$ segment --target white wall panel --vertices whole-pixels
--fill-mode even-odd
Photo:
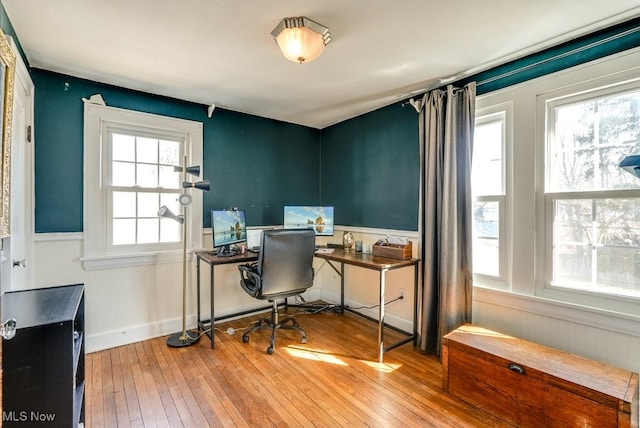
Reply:
[[[474,299],[473,310],[473,323],[494,330],[510,335],[538,343],[640,373],[640,337],[596,326],[559,318],[563,308],[558,309],[558,317],[551,316],[530,311],[517,304],[513,305]]]

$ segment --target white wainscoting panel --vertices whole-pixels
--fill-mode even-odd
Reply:
[[[83,245],[83,233],[37,234],[35,240],[35,287],[47,287],[75,283],[85,283],[86,339],[87,352],[93,352],[178,332],[182,327],[182,262],[166,262],[157,264],[85,271],[80,261]],[[236,265],[226,265],[215,268],[215,316],[226,316],[265,305],[267,303],[250,298],[239,286],[240,277]],[[405,288],[407,299],[389,304],[386,308],[386,321],[407,331],[411,331],[413,273],[409,268],[388,273],[387,301],[398,296],[400,287]],[[352,306],[370,306],[377,304],[378,288],[378,273],[347,266],[347,286],[346,303]],[[314,286],[302,296],[309,301],[321,299],[333,304],[340,301],[339,277],[323,260],[315,259],[316,274]],[[196,324],[196,262],[189,259],[186,328],[194,328]],[[374,242],[388,234],[406,236],[417,242],[417,232],[409,232],[350,228],[356,239],[364,241],[364,247],[369,248]],[[209,266],[201,263],[201,317],[208,320],[210,313]],[[341,242],[344,228],[336,227],[336,236],[319,238],[318,243]],[[205,230],[203,234],[204,245],[211,242],[211,230]],[[259,233],[252,230],[252,245],[259,241]],[[375,318],[378,312],[376,308],[362,311]]]

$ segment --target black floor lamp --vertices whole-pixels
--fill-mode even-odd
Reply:
[[[194,331],[192,336],[186,329],[186,302],[187,280],[187,221],[188,207],[192,201],[191,195],[186,191],[191,188],[195,188],[204,191],[209,191],[210,185],[209,181],[205,180],[194,183],[187,181],[188,175],[196,176],[200,176],[200,166],[186,166],[187,160],[185,155],[183,166],[174,166],[175,172],[182,172],[182,182],[181,186],[183,190],[178,199],[182,211],[180,215],[176,215],[166,206],[162,206],[157,213],[159,217],[173,219],[182,225],[182,240],[183,244],[182,265],[182,331],[169,336],[167,339],[167,345],[171,347],[184,347],[192,345],[199,341],[200,335]]]

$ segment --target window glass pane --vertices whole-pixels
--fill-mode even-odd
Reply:
[[[172,212],[181,214],[181,207],[177,201],[181,187],[181,174],[174,171],[174,166],[181,165],[181,157],[184,139],[172,140],[173,136],[166,136],[162,138],[153,138],[142,135],[135,129],[116,132],[109,131],[111,147],[111,157],[110,168],[111,186],[119,187],[118,191],[111,190],[112,212],[112,245],[125,245],[181,241],[181,225],[172,220],[161,222],[157,214],[160,206],[167,205]],[[154,192],[140,191],[150,189],[158,189]],[[123,192],[122,187],[131,189]]]
[[[153,188],[158,186],[158,165],[141,164],[137,164],[137,185],[144,187],[149,187]]]
[[[176,189],[180,188],[181,183],[180,182],[181,175],[179,172],[175,172],[173,166],[160,166],[159,171],[159,186],[164,188],[171,189]]]
[[[135,139],[132,135],[127,135],[121,134],[113,133],[111,134],[112,142],[112,160],[128,161],[131,162],[135,161]]]
[[[592,200],[562,200],[555,202],[554,241],[556,244],[565,243],[577,243],[589,245],[592,243]]]
[[[136,244],[136,220],[132,219],[114,219],[112,224],[113,224],[112,240],[113,245],[121,245]]]
[[[182,225],[179,223],[171,219],[166,219],[162,218],[160,222],[160,242],[164,243],[171,242],[177,242],[181,241],[182,237]],[[172,211],[175,213],[177,211]]]
[[[135,208],[136,192],[113,192],[113,218],[120,218],[124,217],[135,218],[136,214]]]
[[[550,192],[593,190],[608,190],[636,188],[640,185],[638,181],[618,167],[621,160],[627,155],[640,153],[640,91],[621,94],[555,107],[552,112],[555,119],[555,126],[547,148],[548,163],[547,168],[548,180],[547,187]]]
[[[136,181],[135,178],[135,163],[116,162],[112,162],[112,186],[134,186]]]
[[[553,283],[564,287],[577,288],[583,288],[590,284],[592,264],[590,246],[575,244],[558,244],[554,246],[554,274]]]
[[[153,219],[142,219],[138,220],[138,232],[137,237],[138,243],[157,243],[159,234],[159,218],[155,218]]]
[[[137,157],[137,162],[152,163],[158,163],[158,140],[156,139],[141,137],[137,137],[136,151]]]
[[[636,247],[611,247],[607,246],[596,250],[597,252],[596,257],[598,261],[596,274],[598,279],[598,288],[605,292],[633,296],[640,296],[640,259],[640,250]]]
[[[474,218],[473,227],[473,269],[475,273],[499,277],[500,244],[499,237],[499,202],[474,202],[473,209]]]
[[[157,217],[157,214],[160,207],[159,202],[159,193],[148,193],[138,193],[138,217]]]
[[[591,291],[636,296],[640,296],[640,208],[640,199],[583,199],[583,200],[555,201],[554,244],[554,282],[558,285],[565,287],[584,289]]]
[[[499,120],[476,125],[475,129],[473,150],[472,167],[472,182],[473,192],[475,196],[482,195],[500,195],[504,194],[503,175],[503,161],[502,157],[503,139],[503,121]]]
[[[178,214],[182,213],[179,205],[178,198],[179,194],[175,193],[164,193],[160,195],[160,206],[167,206],[173,213]]]
[[[180,142],[175,141],[159,140],[159,163],[167,165],[175,165],[173,166],[181,165],[180,156]]]

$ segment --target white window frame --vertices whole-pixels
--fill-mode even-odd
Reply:
[[[558,200],[579,199],[603,199],[620,197],[635,198],[640,196],[640,189],[579,191],[567,192],[547,192],[547,140],[552,138],[555,124],[549,113],[553,108],[566,103],[592,99],[604,95],[612,95],[632,89],[640,90],[640,76],[634,73],[635,77],[625,77],[629,72],[587,81],[579,84],[547,92],[537,96],[538,122],[536,126],[539,130],[536,143],[537,153],[537,188],[539,189],[537,201],[537,219],[536,226],[539,243],[536,248],[539,269],[535,284],[535,294],[541,297],[563,302],[602,309],[618,313],[637,314],[639,298],[560,286],[552,284],[553,272],[553,244],[554,202]]]
[[[138,186],[113,186],[113,157],[113,152],[110,148],[110,134],[124,134],[155,139],[167,139],[180,141],[180,151],[175,165],[179,165],[183,162],[186,145],[185,133],[178,132],[170,132],[166,130],[151,130],[137,126],[129,126],[125,127],[120,124],[105,122],[102,128],[102,141],[108,142],[103,147],[102,158],[107,160],[104,164],[106,181],[105,185],[106,213],[113,212],[113,193],[120,191],[134,191],[140,193],[146,191],[157,193],[159,189],[145,189]],[[178,234],[179,240],[172,243],[150,243],[142,244],[138,243],[130,244],[113,245],[113,223],[108,213],[106,225],[107,229],[106,239],[108,251],[113,253],[124,252],[145,252],[156,250],[164,250],[181,247],[182,232]],[[178,187],[182,179],[182,174],[175,172],[175,178],[176,188],[163,189],[162,193],[175,195],[176,202],[183,188]],[[175,211],[177,207],[170,207]]]
[[[512,249],[511,218],[512,213],[511,198],[512,165],[511,152],[513,137],[513,107],[511,102],[507,102],[476,110],[476,117],[475,126],[494,121],[499,117],[502,121],[502,159],[503,195],[496,195],[476,196],[473,201],[498,202],[499,208],[499,276],[494,276],[474,273],[474,285],[484,286],[501,289],[509,289],[511,281],[511,257]]]
[[[145,129],[158,133],[184,136],[183,155],[186,155],[189,165],[202,165],[203,143],[203,123],[105,106],[84,102],[84,198],[83,207],[84,250],[81,259],[84,270],[93,270],[132,266],[147,265],[181,260],[182,242],[160,245],[137,245],[121,248],[110,246],[108,240],[110,216],[108,209],[107,184],[110,158],[107,148],[106,130],[110,127],[119,127]],[[187,229],[187,246],[191,248],[202,248],[202,192],[191,192],[192,200],[186,225]]]

